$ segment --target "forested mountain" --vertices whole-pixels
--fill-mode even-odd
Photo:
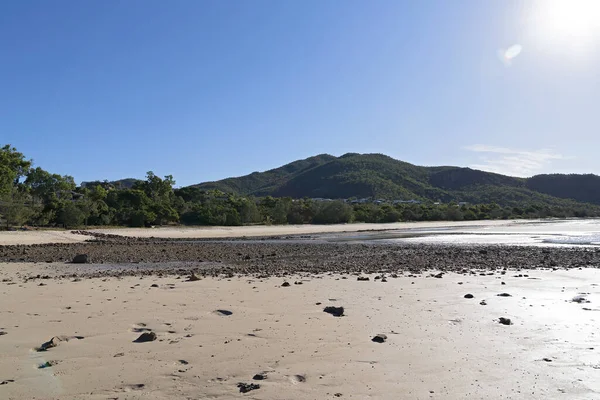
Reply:
[[[254,172],[246,176],[235,178],[229,178],[214,182],[208,182],[192,186],[205,190],[219,190],[228,193],[262,196],[271,194],[281,186],[293,178],[314,168],[327,163],[336,159],[336,157],[326,154],[322,154],[305,159],[292,162],[281,167],[263,172]]]
[[[116,225],[145,226],[172,224],[202,225],[284,224],[418,221],[566,217],[600,217],[598,176],[590,175],[545,175],[524,179],[457,167],[420,167],[379,154],[349,154],[339,157],[324,154],[291,163],[266,172],[176,189],[173,176],[158,177],[150,170],[144,180],[130,179],[90,182],[77,186],[73,176],[54,174],[36,166],[15,148],[7,145],[0,148],[0,224],[4,230],[14,226],[63,227]],[[335,199],[371,197],[371,201],[325,201],[316,197]],[[409,202],[399,202],[393,200],[422,200]]]
[[[354,197],[361,198],[365,197],[402,200],[461,201],[476,203],[493,202],[504,205],[516,205],[526,202],[534,202],[547,205],[568,203],[572,201],[600,204],[600,177],[593,175],[540,175],[529,178],[518,178],[467,168],[447,166],[437,167],[423,167],[400,161],[381,154],[362,154],[351,153],[338,157],[325,154],[298,161],[261,173],[255,172],[249,175],[194,185],[202,189],[216,189],[237,195],[270,196],[276,197],[345,199]]]

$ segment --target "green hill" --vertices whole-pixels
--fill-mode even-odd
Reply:
[[[268,196],[300,198],[304,197],[317,198],[381,198],[390,200],[453,201],[465,201],[473,203],[496,203],[510,206],[533,202],[548,205],[572,205],[578,202],[600,204],[600,177],[593,175],[541,175],[530,178],[519,178],[467,168],[447,166],[435,167],[421,167],[380,154],[362,154],[350,153],[339,157],[324,154],[298,161],[261,173],[257,172],[244,176],[199,184],[193,186],[204,190],[215,189],[240,195]]]

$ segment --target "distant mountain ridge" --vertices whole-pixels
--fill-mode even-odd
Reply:
[[[473,203],[484,203],[495,202],[502,205],[517,205],[527,202],[555,205],[577,202],[600,204],[600,177],[592,174],[583,175],[569,174],[536,175],[530,178],[518,178],[469,168],[450,166],[424,167],[397,160],[382,154],[366,154],[348,153],[339,157],[323,154],[292,162],[281,167],[262,172],[255,172],[248,175],[192,185],[203,190],[215,189],[239,195],[266,196],[302,198],[374,198],[433,201],[465,201]]]

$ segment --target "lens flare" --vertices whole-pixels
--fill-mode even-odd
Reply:
[[[501,62],[502,61],[506,66],[510,66],[512,62],[522,51],[522,46],[519,44],[515,44],[506,49],[500,49],[498,52],[498,56]]]

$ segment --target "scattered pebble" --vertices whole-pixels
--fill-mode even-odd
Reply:
[[[497,296],[502,297],[512,297],[512,295],[508,293],[499,293],[501,294],[497,294]]]
[[[263,380],[267,379],[267,377],[266,373],[260,373],[253,376],[253,380]]]
[[[512,325],[512,323],[511,319],[503,317],[500,317],[498,321],[499,321],[500,324],[507,325]]]
[[[289,287],[290,285],[290,283],[286,281],[287,282],[282,282],[284,283],[280,286],[285,287]]]
[[[332,315],[335,317],[340,317],[344,315],[344,307],[340,307],[328,306],[324,308],[323,311]]]
[[[383,343],[387,340],[387,336],[384,334],[376,334],[371,340],[374,342],[379,343]]]
[[[466,294],[465,293],[464,298],[470,299],[474,298],[474,295],[470,294]]]
[[[156,333],[152,332],[143,332],[135,341],[134,339],[134,343],[141,343],[154,341],[158,338],[157,337]]]
[[[259,384],[249,383],[251,384],[245,383],[238,383],[237,386],[239,389],[240,393],[246,393],[250,391],[255,390],[260,388],[260,386]]]

